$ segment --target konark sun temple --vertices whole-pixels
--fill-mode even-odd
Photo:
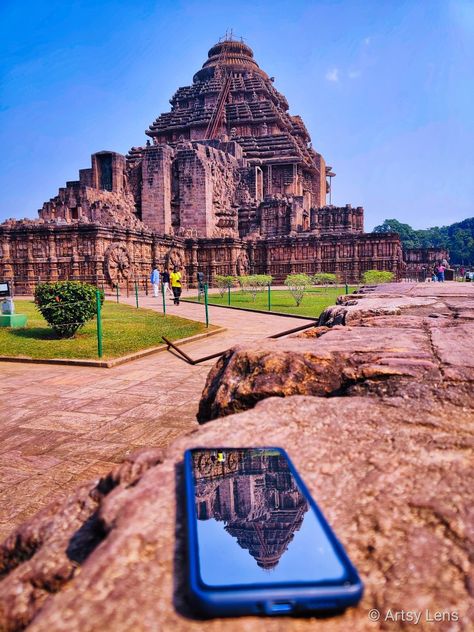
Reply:
[[[290,273],[337,272],[342,280],[355,281],[369,268],[399,272],[403,264],[398,234],[364,234],[363,207],[336,207],[326,203],[333,174],[322,155],[313,149],[310,136],[301,118],[290,114],[287,99],[274,88],[274,81],[256,63],[252,50],[242,41],[226,39],[212,47],[202,68],[194,75],[192,85],[179,88],[170,101],[172,110],[159,116],[146,131],[149,138],[144,146],[132,147],[126,156],[107,150],[92,154],[91,167],[79,170],[79,180],[67,182],[49,202],[44,203],[37,220],[8,220],[0,226],[0,278],[13,279],[17,293],[31,292],[38,281],[76,279],[110,286],[147,278],[152,264],[160,268],[175,264],[181,266],[190,285],[201,270],[211,283],[216,274],[234,275],[268,273],[279,283]]]

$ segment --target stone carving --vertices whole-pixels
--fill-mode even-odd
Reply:
[[[239,256],[236,263],[237,276],[241,276],[249,274],[250,269],[250,265],[248,255],[244,250]]]
[[[122,244],[113,244],[106,250],[104,264],[106,274],[110,282],[114,285],[119,285],[130,278],[132,273],[132,260],[129,252],[126,246]]]
[[[178,250],[173,248],[166,254],[165,259],[165,268],[173,268],[176,266],[182,270],[184,267],[184,258],[183,253]]]

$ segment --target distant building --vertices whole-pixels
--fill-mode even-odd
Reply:
[[[435,266],[439,262],[445,260],[449,261],[449,251],[445,249],[435,248],[413,248],[411,249],[403,249],[403,257],[406,265],[405,276],[411,279],[416,279],[422,281],[427,277],[431,277]]]
[[[301,117],[289,115],[287,99],[274,88],[273,81],[255,62],[252,50],[243,42],[226,39],[212,47],[202,68],[194,76],[192,86],[179,88],[171,100],[171,111],[158,117],[145,133],[151,138],[144,146],[132,148],[127,156],[106,150],[93,154],[91,168],[79,170],[79,180],[68,182],[39,212],[39,220],[9,220],[0,226],[0,277],[15,279],[17,291],[30,292],[39,280],[80,279],[98,283],[123,284],[128,280],[146,277],[151,266],[181,265],[191,281],[201,269],[211,281],[216,274],[270,273],[280,282],[291,272],[333,272],[350,281],[359,279],[362,272],[373,268],[401,272],[402,256],[398,234],[364,234],[363,208],[327,206],[326,200],[334,174],[313,146]]]

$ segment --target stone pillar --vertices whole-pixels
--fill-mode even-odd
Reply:
[[[26,292],[33,292],[36,284],[36,280],[34,275],[33,256],[33,252],[32,248],[33,242],[33,236],[30,234],[28,234],[27,239],[27,258],[26,275],[27,287]]]
[[[190,286],[194,287],[197,286],[197,272],[199,271],[198,250],[198,243],[193,242],[191,246],[191,262],[189,274],[190,278]]]
[[[271,196],[272,194],[272,166],[271,164],[267,166],[267,183],[266,192],[264,192],[266,195]]]
[[[143,159],[142,170],[142,195],[141,200],[142,220],[149,228],[163,234],[171,234],[171,206],[172,184],[172,161],[175,151],[167,145],[159,145],[148,148]]]
[[[321,244],[318,240],[316,247],[316,273],[320,273],[322,270],[322,251]]]
[[[236,263],[238,256],[238,252],[236,248],[235,244],[233,244],[230,250],[230,264],[229,275],[236,276],[237,274],[237,270]]]
[[[0,247],[2,254],[0,261],[0,268],[5,279],[12,280],[13,278],[13,268],[11,258],[11,248],[9,240],[10,236],[7,234],[5,239],[0,243]]]
[[[56,243],[54,231],[48,234],[48,268],[49,266],[48,274],[49,280],[53,282],[58,280],[58,275],[57,262]]]

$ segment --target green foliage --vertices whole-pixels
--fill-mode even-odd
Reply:
[[[434,227],[423,230],[416,230],[407,224],[403,224],[394,219],[387,219],[380,225],[375,227],[373,232],[382,233],[395,232],[399,234],[404,249],[417,248],[437,248],[449,250],[450,256],[450,263],[455,264],[474,265],[474,218],[470,218],[460,222],[441,227]]]
[[[236,280],[234,276],[219,275],[215,275],[215,284],[219,291],[221,298],[229,288],[234,286]]]
[[[237,280],[243,293],[247,291],[251,294],[253,301],[255,301],[257,293],[263,292],[268,285],[272,283],[273,277],[269,275],[246,275],[237,277]]]
[[[264,291],[272,281],[273,277],[269,275],[249,275],[247,278],[247,286],[249,290],[252,297],[253,301],[255,301],[257,293]]]
[[[362,282],[365,284],[375,284],[388,283],[394,280],[394,275],[391,271],[372,270],[367,270],[362,276]]]
[[[293,297],[295,301],[297,306],[299,306],[303,299],[305,291],[311,286],[313,279],[306,274],[291,274],[286,277],[284,282]]]
[[[316,285],[323,285],[336,284],[338,281],[337,275],[330,273],[315,273],[312,278],[312,282]]]
[[[96,294],[97,288],[93,285],[76,281],[60,281],[56,282],[39,284],[35,291],[35,301],[37,308],[59,338],[70,338],[74,336],[77,330],[96,315]],[[100,290],[101,304],[104,300],[104,295]]]
[[[248,282],[249,276],[247,275],[243,275],[241,276],[237,276],[236,278],[242,292],[246,292],[248,286]]]

